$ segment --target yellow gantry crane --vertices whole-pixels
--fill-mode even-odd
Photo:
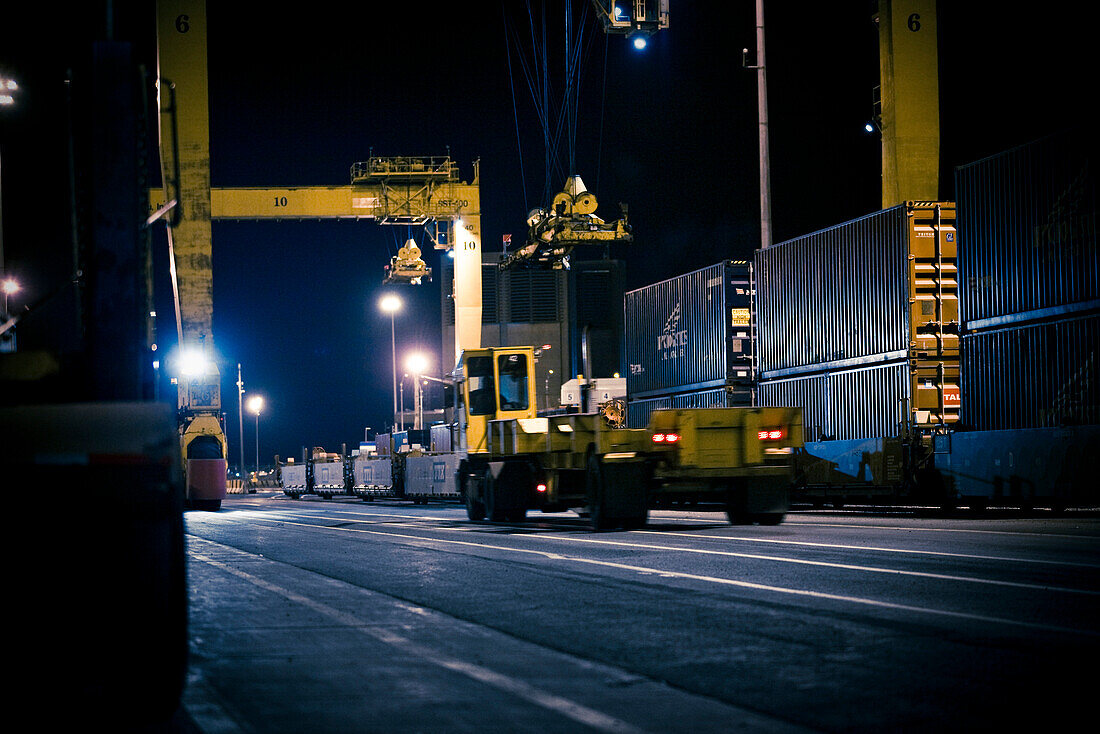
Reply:
[[[352,165],[347,186],[213,188],[211,184],[207,46],[208,29],[205,0],[157,0],[157,69],[163,190],[151,192],[151,221],[166,220],[180,351],[197,355],[189,362],[197,367],[178,377],[181,451],[187,468],[188,497],[193,503],[219,506],[225,495],[227,444],[221,420],[220,376],[214,358],[212,278],[212,219],[368,219],[383,224],[436,226],[435,249],[454,250],[455,355],[481,347],[481,220],[478,163],[469,182],[461,181],[457,164],[448,157],[374,157]],[[528,242],[504,264],[558,267],[575,245],[629,242],[632,238],[625,218],[607,223],[595,216],[596,199],[574,175],[549,208],[529,214]],[[595,0],[607,32],[645,37],[668,25],[667,0],[655,4],[614,2],[607,5]],[[409,240],[387,267],[386,282],[420,283],[431,276],[414,241]]]
[[[384,224],[441,224],[448,236],[435,238],[437,249],[454,249],[454,295],[456,326],[456,353],[481,346],[481,234],[478,165],[470,182],[461,182],[457,165],[448,157],[374,157],[352,166],[349,183],[343,186],[211,188],[206,5],[205,0],[160,0],[157,4],[157,70],[160,111],[160,152],[164,190],[151,192],[152,220],[166,220],[180,353],[196,355],[187,362],[195,366],[178,378],[181,451],[187,471],[188,498],[194,506],[219,507],[226,490],[227,443],[221,420],[220,376],[214,359],[212,275],[212,219],[368,219]],[[387,281],[417,283],[431,274],[412,245],[403,247],[388,269]]]

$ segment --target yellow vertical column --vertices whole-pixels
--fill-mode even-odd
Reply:
[[[162,80],[160,95],[161,110],[168,105],[168,92],[163,85],[169,81],[174,85],[178,132],[180,219],[171,231],[179,293],[184,345],[193,346],[201,339],[212,349],[212,250],[210,188],[210,162],[206,9],[204,0],[161,0],[158,4],[158,74]],[[162,171],[171,178],[176,163],[173,159],[171,117],[161,114],[161,149]]]
[[[477,174],[468,194],[460,218],[454,221],[454,277],[453,290],[455,313],[455,356],[456,362],[463,350],[479,348],[481,344],[482,310],[482,248],[480,207]]]
[[[938,48],[935,0],[882,0],[877,18],[880,52],[882,159],[882,206],[886,208],[911,200],[934,201],[939,199],[939,160],[940,154],[938,70]]]

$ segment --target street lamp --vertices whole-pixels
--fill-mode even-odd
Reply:
[[[256,474],[258,479],[259,473],[259,439],[258,424],[259,416],[264,406],[264,397],[256,395],[250,398],[248,402],[248,409],[255,414],[255,420],[256,432],[255,436],[256,450]]]
[[[400,298],[392,294],[387,294],[379,301],[379,306],[382,311],[389,314],[391,318],[391,350],[393,373],[393,415],[396,416],[398,408],[397,372],[395,338],[394,313],[402,308],[402,302]],[[392,422],[396,425],[396,419]]]
[[[243,433],[243,396],[245,392],[243,386],[243,382],[241,374],[241,363],[238,363],[238,379],[236,385],[238,389],[238,406],[240,456],[239,471],[242,482],[243,489],[244,471],[244,456]]]
[[[6,313],[8,310],[8,298],[21,290],[21,287],[18,281],[13,277],[7,277],[0,283],[0,287],[4,295],[4,309]]]
[[[19,292],[22,289],[19,283],[14,277],[6,277],[0,283],[0,290],[3,294],[3,317],[0,321],[0,325],[12,318],[9,309],[9,297]],[[14,324],[0,335],[0,351],[5,352],[11,352],[15,351],[15,329]]]
[[[404,387],[406,378],[408,378],[408,373],[403,373],[400,384],[400,423],[399,430],[403,432],[405,430],[404,423],[405,408],[404,407]]]
[[[428,359],[423,353],[413,353],[407,357],[406,366],[414,376],[416,387],[414,398],[415,405],[414,410],[415,418],[414,425],[414,429],[421,429],[423,421],[423,413],[422,390],[421,376],[428,369]]]

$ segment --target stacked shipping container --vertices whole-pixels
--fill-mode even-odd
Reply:
[[[720,407],[752,404],[753,361],[752,286],[752,264],[745,261],[725,261],[626,293],[624,301],[625,338],[623,359],[630,402],[628,406],[628,426],[645,427],[652,409],[664,407]]]
[[[960,234],[967,246],[960,251],[959,266],[964,288],[962,307],[965,404],[962,417],[964,425],[981,430],[1034,428],[1071,424],[1099,424],[1097,387],[1098,313],[1100,309],[1100,271],[1096,235],[1095,138],[1080,131],[1053,136],[956,169],[956,189],[959,194]]]
[[[758,405],[799,405],[805,408],[805,428],[807,441],[907,436],[920,427],[947,428],[957,422],[959,405],[955,209],[950,203],[910,202],[767,248],[756,253],[756,293],[758,341]]]
[[[963,390],[966,397],[960,423],[971,431],[953,434],[936,455],[936,466],[951,479],[960,495],[983,496],[995,501],[1041,502],[1059,505],[1096,499],[1090,463],[1100,444],[1100,400],[1097,373],[1100,344],[1100,265],[1096,237],[1096,139],[1080,128],[1051,136],[956,169],[960,235],[965,246],[960,249]]]
[[[625,311],[629,425],[644,426],[655,408],[711,407],[750,404],[804,406],[807,456],[827,461],[804,465],[806,484],[900,487],[929,469],[933,452],[929,434],[935,434],[935,465],[948,479],[939,497],[1096,499],[1085,483],[1085,462],[1100,446],[1100,262],[1096,242],[1095,140],[1080,130],[1036,142],[957,169],[958,229],[955,203],[910,202],[758,251],[754,264],[725,262],[627,293]]]

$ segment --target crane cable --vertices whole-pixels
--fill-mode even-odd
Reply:
[[[542,7],[542,24],[536,24],[534,11],[529,0],[526,5],[531,44],[531,58],[521,51],[517,30],[510,24],[506,10],[502,4],[509,72],[525,206],[528,202],[516,97],[516,87],[512,64],[512,44],[516,46],[516,53],[543,134],[545,173],[543,199],[549,201],[553,190],[552,181],[555,176],[573,176],[576,172],[576,133],[579,115],[580,74],[590,53],[595,34],[590,31],[594,26],[589,20],[589,11],[586,3],[579,23],[575,27],[571,0],[565,1],[565,80],[561,107],[552,125],[550,103],[551,88],[549,69],[545,2]],[[560,159],[563,136],[566,144],[568,160],[568,171],[563,171]],[[601,89],[601,121],[599,131],[598,148],[602,150],[603,120],[603,93]],[[606,46],[602,89],[606,88]]]

